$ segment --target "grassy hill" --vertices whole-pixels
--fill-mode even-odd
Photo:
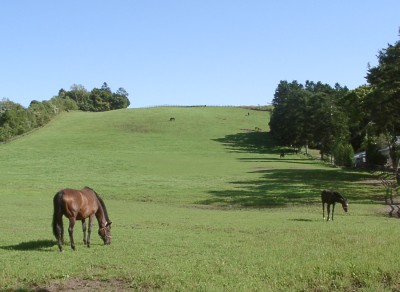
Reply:
[[[268,127],[268,112],[254,112],[249,116],[245,115],[249,112],[236,108],[175,108],[164,107],[160,108],[115,111],[102,113],[91,113],[75,112],[63,114],[46,127],[27,136],[0,147],[0,155],[5,158],[1,166],[7,170],[7,175],[0,178],[3,185],[11,185],[11,192],[16,179],[20,184],[28,180],[28,192],[43,193],[68,186],[80,187],[84,184],[99,188],[111,196],[121,197],[125,196],[130,199],[150,198],[167,202],[175,200],[183,200],[187,202],[203,198],[206,183],[214,184],[242,174],[244,167],[229,154],[218,140],[231,133],[245,132],[256,127]],[[169,121],[170,117],[175,117],[174,123]]]
[[[289,288],[322,290],[364,288],[399,288],[393,259],[389,254],[397,248],[388,236],[396,222],[378,214],[381,189],[365,182],[372,177],[368,174],[334,168],[299,154],[290,154],[280,159],[280,149],[272,144],[268,131],[269,112],[239,108],[205,107],[159,107],[144,109],[130,109],[99,113],[70,112],[62,114],[45,127],[0,147],[0,194],[2,210],[0,214],[0,289],[43,287],[49,290],[83,285],[106,289],[117,286],[119,290],[131,288],[139,290],[285,290]],[[65,187],[80,188],[86,185],[92,187],[103,197],[113,222],[113,244],[104,248],[97,236],[93,236],[93,247],[88,249],[78,244],[76,252],[72,252],[67,245],[64,253],[59,253],[51,233],[52,199],[56,191]],[[335,224],[322,222],[319,192],[326,188],[335,188],[350,199],[350,212],[347,216],[337,207]],[[81,242],[81,228],[78,223],[74,228],[75,242]]]
[[[353,198],[362,198],[347,191],[353,186],[345,182],[365,178],[363,174],[345,172],[330,168],[301,156],[287,155],[285,159],[279,159],[279,149],[273,148],[267,132],[270,113],[263,111],[251,111],[239,108],[205,108],[199,107],[187,108],[162,107],[145,109],[132,109],[99,113],[72,112],[63,114],[46,127],[0,147],[3,171],[0,180],[4,192],[14,192],[16,185],[29,193],[43,195],[69,186],[78,188],[88,185],[100,190],[107,196],[132,200],[149,200],[168,203],[203,203],[246,205],[262,207],[281,202],[283,197],[273,198],[281,194],[287,197],[288,202],[295,203],[301,197],[311,202],[319,200],[318,195],[321,188],[326,187],[339,188]],[[258,203],[245,199],[246,195],[252,197],[264,197]],[[258,127],[265,131],[254,131]],[[170,121],[170,117],[174,117],[176,121]]]

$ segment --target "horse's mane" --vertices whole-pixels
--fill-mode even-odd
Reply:
[[[338,192],[337,191],[333,191],[335,195],[337,195],[340,199],[341,200],[344,202],[347,202],[347,199],[342,195]]]
[[[333,191],[333,194],[337,196],[339,202],[346,205],[348,204],[347,201],[347,200],[343,195],[336,191]]]
[[[108,223],[111,222],[109,218],[107,210],[103,200],[97,193],[96,191],[95,191],[91,188],[86,186],[85,188],[90,189],[96,196],[103,210],[106,220]]]
[[[332,198],[332,196],[337,200],[340,202],[347,203],[347,199],[340,193],[338,191],[330,190],[326,190],[322,191],[321,195],[323,198],[323,200],[328,200],[328,198]]]

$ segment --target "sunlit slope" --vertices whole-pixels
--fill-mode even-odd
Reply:
[[[99,113],[72,112],[62,114],[45,127],[9,143],[0,145],[1,167],[0,181],[4,192],[23,191],[27,194],[48,194],[65,187],[80,187],[87,185],[100,190],[108,196],[129,199],[169,202],[180,201],[190,203],[203,198],[209,191],[226,187],[230,181],[243,178],[243,174],[249,171],[249,166],[238,161],[239,157],[224,142],[225,137],[242,133],[251,133],[256,127],[266,130],[269,122],[269,113],[264,111],[254,111],[240,108],[204,107],[158,107],[145,109],[130,109]],[[172,116],[176,121],[169,121]]]

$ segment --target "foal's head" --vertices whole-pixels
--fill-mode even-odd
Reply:
[[[100,228],[98,232],[99,236],[101,237],[105,245],[111,244],[111,237],[112,239],[111,232],[111,223],[113,222],[107,222],[106,226]]]
[[[348,203],[346,199],[343,199],[341,202],[343,208],[345,212],[348,212]]]

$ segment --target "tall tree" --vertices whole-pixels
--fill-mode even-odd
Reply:
[[[366,101],[366,108],[370,116],[371,121],[376,125],[377,129],[387,137],[389,147],[389,151],[396,177],[398,177],[398,168],[400,152],[399,146],[397,143],[397,136],[400,136],[400,50],[400,40],[393,45],[389,44],[387,48],[378,52],[378,65],[370,68],[367,73],[367,81],[371,84],[372,90]]]
[[[325,154],[330,154],[337,143],[347,144],[348,132],[346,117],[338,104],[337,100],[348,91],[345,87],[343,88],[337,83],[333,89],[330,85],[319,82],[306,81],[305,85],[300,84],[296,81],[289,83],[286,81],[281,81],[276,89],[273,101],[274,110],[273,110],[270,122],[271,132],[281,145],[299,147],[311,145],[321,150],[321,157],[323,158]]]
[[[357,151],[361,150],[363,146],[362,146],[367,130],[367,126],[370,120],[369,120],[364,107],[366,97],[371,93],[371,87],[367,85],[362,85],[355,89],[348,92],[341,97],[338,101],[338,105],[342,108],[348,119],[348,123],[350,134],[350,142],[354,150]]]
[[[306,98],[304,93],[303,86],[296,81],[289,83],[286,81],[281,81],[276,89],[273,101],[274,109],[270,121],[270,126],[272,134],[282,145],[298,147],[304,145],[303,130],[305,127],[302,123],[305,121],[304,112],[306,102]]]

